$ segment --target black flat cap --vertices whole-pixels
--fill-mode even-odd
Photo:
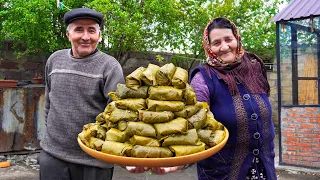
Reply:
[[[66,12],[64,16],[64,21],[66,25],[70,24],[73,21],[79,19],[91,19],[95,20],[101,27],[101,25],[103,21],[103,15],[101,13],[91,9],[87,8],[79,8]]]

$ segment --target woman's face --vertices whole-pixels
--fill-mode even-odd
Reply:
[[[213,53],[217,55],[219,59],[227,63],[235,62],[234,61],[236,57],[237,41],[237,40],[233,34],[232,30],[227,28],[224,28],[220,29],[216,28],[216,29],[211,30],[209,34],[210,42],[210,46]]]

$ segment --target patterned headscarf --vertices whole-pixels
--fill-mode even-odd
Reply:
[[[208,29],[217,18],[214,19],[208,23],[204,30],[202,43],[207,59],[208,64],[212,66],[227,66],[228,64],[218,58],[216,54],[213,53],[210,47],[209,36],[209,34]],[[229,22],[233,29],[233,33],[238,43],[236,51],[236,57],[235,62],[237,62],[238,61],[240,57],[242,57],[244,53],[244,48],[243,50],[241,39],[239,35],[238,30],[233,22],[226,18],[223,18]]]
[[[240,93],[237,84],[239,83],[243,84],[246,89],[250,92],[255,94],[266,93],[268,96],[270,92],[270,87],[267,79],[266,70],[264,66],[263,60],[256,55],[252,53],[247,52],[243,49],[241,39],[238,32],[237,28],[233,22],[225,18],[224,19],[228,21],[233,29],[233,33],[237,41],[238,45],[236,51],[236,57],[235,61],[231,63],[227,63],[221,60],[217,55],[213,53],[210,47],[208,27],[214,22],[217,18],[209,22],[204,31],[202,44],[206,54],[207,59],[207,63],[203,65],[211,79],[210,70],[213,70],[218,77],[222,79],[227,85],[231,95],[236,95]]]

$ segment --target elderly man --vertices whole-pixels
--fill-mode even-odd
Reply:
[[[97,115],[104,110],[105,106],[112,100],[108,97],[108,92],[115,91],[117,83],[124,83],[122,68],[116,59],[98,50],[97,46],[101,36],[100,27],[103,22],[103,14],[87,8],[79,8],[67,12],[64,16],[64,21],[67,26],[66,35],[71,43],[71,49],[65,49],[56,51],[48,58],[45,69],[45,79],[46,83],[45,100],[45,114],[46,130],[43,138],[40,143],[43,150],[39,156],[40,172],[40,179],[45,180],[87,180],[112,179],[113,171],[113,165],[98,160],[91,157],[81,150],[77,142],[77,136],[82,130],[83,125],[94,122]]]

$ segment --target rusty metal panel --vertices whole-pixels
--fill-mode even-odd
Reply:
[[[27,150],[34,150],[40,148],[39,143],[44,130],[44,86],[25,86],[27,87],[15,88],[0,88],[0,93],[0,152],[22,151]]]
[[[272,21],[277,22],[277,21],[304,18],[308,17],[312,15],[315,16],[319,16],[320,14],[320,4],[319,0],[291,0],[290,3],[275,16]]]

